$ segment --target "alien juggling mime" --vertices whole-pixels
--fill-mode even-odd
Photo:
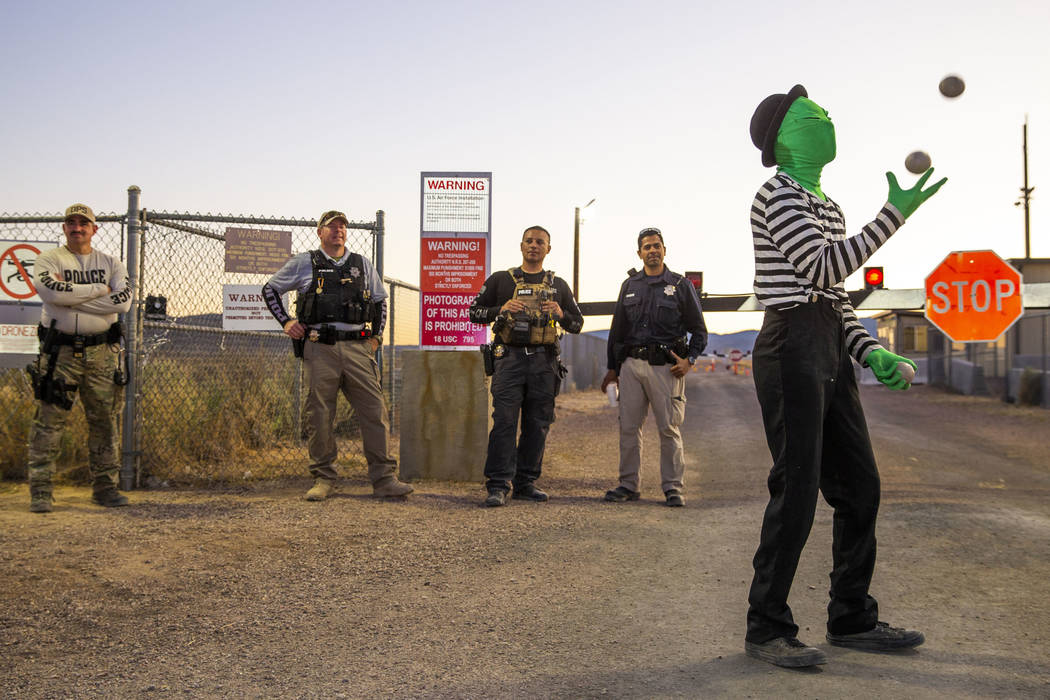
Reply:
[[[777,173],[760,187],[750,210],[755,257],[755,292],[766,313],[753,353],[754,378],[773,465],[767,481],[770,497],[764,517],[750,591],[745,649],[748,655],[782,666],[799,667],[826,663],[825,652],[798,641],[798,630],[787,601],[800,556],[813,523],[818,489],[833,509],[833,561],[826,637],[832,645],[872,651],[912,648],[924,643],[922,632],[896,628],[878,620],[878,604],[868,592],[876,558],[875,526],[880,497],[880,481],[860,400],[851,356],[892,390],[909,388],[897,365],[908,360],[883,349],[858,320],[844,287],[844,280],[868,260],[946,180],[922,190],[933,170],[926,171],[912,189],[902,189],[890,172],[888,202],[858,234],[847,237],[842,209],[820,189],[821,170],[836,156],[835,130],[827,111],[809,99],[804,86],[796,85],[786,94],[771,95],[760,103],[749,124],[752,141],[761,150],[763,166],[777,166]]]

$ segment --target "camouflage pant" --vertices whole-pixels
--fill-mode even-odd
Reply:
[[[76,384],[84,409],[88,427],[89,462],[94,486],[116,485],[119,468],[116,445],[117,435],[117,416],[123,406],[123,391],[113,382],[113,374],[117,366],[117,356],[107,344],[86,347],[83,358],[74,358],[72,346],[61,346],[54,370],[54,376],[69,384]],[[28,478],[31,486],[49,488],[63,432],[71,411],[38,400],[36,413],[29,439],[28,464]],[[41,372],[46,371],[48,356],[42,355],[37,359]]]

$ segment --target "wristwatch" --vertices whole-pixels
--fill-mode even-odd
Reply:
[[[687,360],[691,367],[695,365],[696,358],[695,358],[691,356],[687,356]]]

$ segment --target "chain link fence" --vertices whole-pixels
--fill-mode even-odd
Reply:
[[[136,312],[128,315],[136,360],[130,394],[135,400],[134,425],[125,433],[124,452],[135,457],[138,484],[228,482],[246,479],[304,476],[308,460],[303,423],[305,391],[301,362],[294,358],[290,340],[280,331],[223,330],[223,285],[246,285],[260,289],[271,273],[226,272],[226,236],[228,228],[291,232],[292,255],[318,247],[315,220],[234,216],[142,210],[136,221],[141,223],[137,255],[125,256],[127,214],[99,215],[93,246],[137,267]],[[24,368],[33,354],[0,354],[0,448],[0,466],[4,478],[23,479],[29,430],[36,407]],[[380,361],[392,429],[400,422],[400,353],[404,346],[418,346],[418,287],[395,280],[384,280],[389,294],[386,339]],[[64,243],[61,214],[26,216],[0,216],[0,239],[13,243],[40,241],[57,245]],[[58,459],[59,478],[77,481],[87,476],[87,429],[81,407],[74,407]],[[335,429],[342,464],[364,470],[357,423],[348,402],[340,400]],[[346,247],[369,258],[381,270],[382,213],[373,221],[350,223]],[[4,301],[5,323],[15,316],[22,329],[39,321],[39,304]],[[0,263],[0,274],[18,275],[15,264]],[[286,301],[290,309],[295,302],[294,291]]]
[[[141,250],[140,294],[146,301],[143,315],[139,367],[141,429],[136,431],[141,478],[199,482],[304,475],[306,462],[303,411],[305,396],[301,362],[293,357],[290,340],[281,331],[232,331],[223,329],[223,291],[225,285],[249,285],[260,289],[271,273],[225,272],[227,229],[291,232],[292,255],[318,247],[315,221],[307,220],[207,215],[145,211]],[[343,462],[361,462],[358,424],[347,402],[339,401],[334,430]],[[348,228],[346,247],[375,262],[375,222],[352,222]],[[163,298],[166,307],[163,315],[150,305]],[[290,310],[295,301],[293,292],[286,301]]]
[[[1010,402],[1050,407],[1050,312],[1030,310],[996,341],[973,343],[954,343],[938,330],[928,328],[929,343],[925,350],[931,381],[965,394],[994,396]]]
[[[388,321],[386,333],[386,341],[383,347],[383,382],[391,428],[395,432],[399,431],[401,415],[402,378],[401,373],[402,364],[401,354],[404,349],[418,349],[420,340],[419,327],[420,287],[398,280],[386,278],[385,282],[388,293]]]

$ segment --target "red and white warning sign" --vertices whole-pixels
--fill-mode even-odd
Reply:
[[[0,241],[0,300],[31,301],[39,301],[35,285],[35,276],[34,271],[36,260],[42,251],[57,246],[54,241]]]

